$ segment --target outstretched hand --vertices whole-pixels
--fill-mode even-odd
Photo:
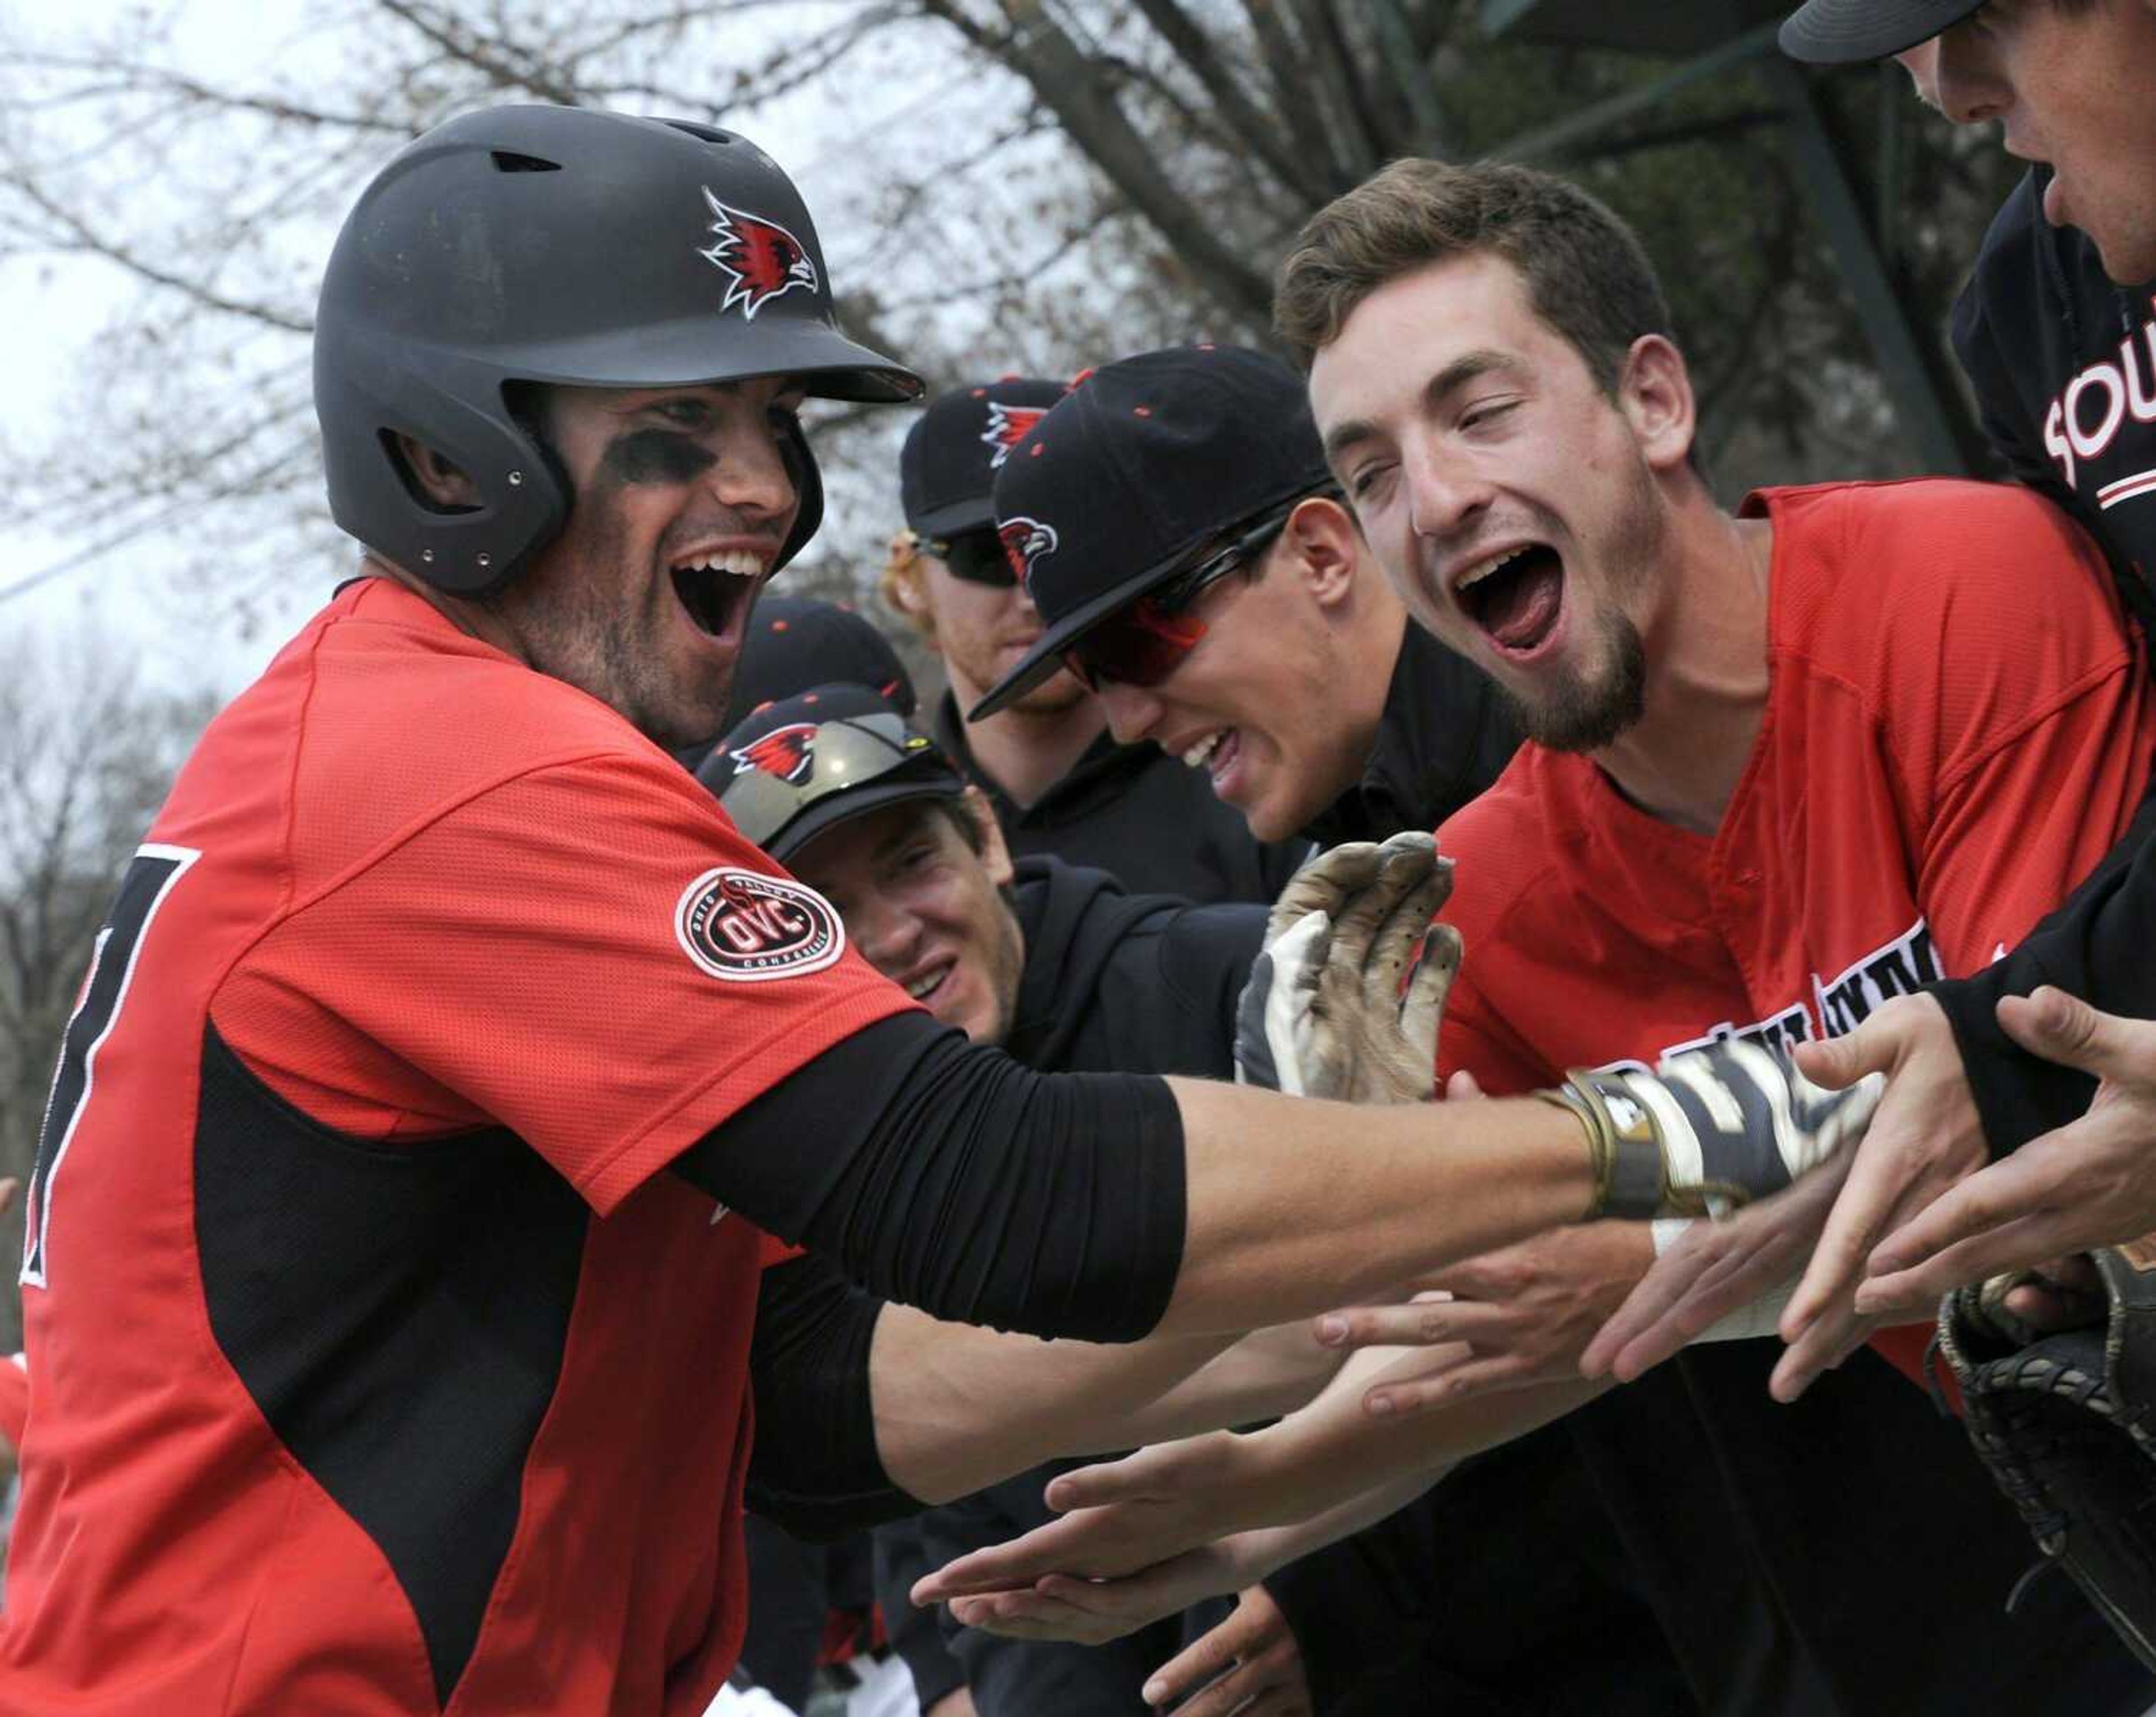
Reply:
[[[1045,1576],[1057,1574],[1099,1579],[1149,1568],[1260,1521],[1249,1512],[1263,1499],[1254,1484],[1250,1440],[1224,1431],[1142,1450],[1130,1456],[1060,1475],[1047,1488],[1046,1500],[1062,1517],[1005,1544],[969,1552],[916,1583],[911,1599],[919,1606],[978,1594],[1030,1588]]]
[[[1160,1708],[1196,1691],[1177,1711],[1181,1717],[1312,1717],[1312,1699],[1298,1642],[1278,1606],[1261,1586],[1243,1591],[1235,1611],[1158,1670],[1145,1684],[1141,1694],[1147,1704]]]
[[[1823,1086],[1840,1088],[1875,1072],[1887,1076],[1887,1090],[1851,1162],[1846,1181],[1829,1216],[1806,1271],[1780,1320],[1779,1332],[1789,1344],[1769,1384],[1779,1400],[1792,1401],[1861,1343],[1871,1326],[1857,1311],[1856,1293],[1874,1247],[1986,1162],[1987,1150],[1951,1027],[1938,1002],[1921,995],[1890,1000],[1847,1036],[1799,1046],[1796,1057],[1805,1075]]]
[[[1630,1382],[1731,1319],[1790,1288],[1811,1253],[1853,1158],[1843,1153],[1774,1196],[1750,1204],[1724,1222],[1693,1221],[1661,1254],[1586,1348],[1578,1367],[1583,1376]]]
[[[1855,1303],[1867,1313],[1892,1314],[1928,1306],[1953,1287],[2035,1267],[2097,1246],[2128,1242],[2156,1230],[2156,1023],[2108,1015],[2056,988],[2046,985],[2027,998],[2005,997],[1997,1005],[1999,1024],[2019,1045],[2048,1059],[2097,1076],[2097,1093],[2082,1118],[2029,1142],[2010,1156],[1963,1179],[1871,1252]]]
[[[1235,1051],[1240,1080],[1293,1094],[1374,1103],[1422,1101],[1433,1096],[1435,1046],[1445,999],[1460,962],[1458,933],[1430,922],[1451,891],[1451,867],[1427,835],[1409,831],[1379,845],[1352,842],[1322,853],[1291,879],[1269,917],[1265,940],[1239,1004]]]
[[[1429,1279],[1429,1289],[1405,1305],[1345,1308],[1317,1319],[1318,1340],[1349,1347],[1445,1347],[1427,1368],[1412,1375],[1393,1371],[1363,1396],[1367,1411],[1401,1416],[1434,1410],[1490,1391],[1577,1377],[1583,1350],[1638,1281],[1654,1256],[1645,1224],[1602,1223],[1567,1227],[1456,1265]]]

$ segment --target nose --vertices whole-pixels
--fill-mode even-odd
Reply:
[[[1939,36],[1932,66],[1936,105],[1954,123],[1966,126],[2002,117],[2012,105],[2012,85],[2000,75],[1986,39],[1968,27],[1957,27]]]
[[[1442,540],[1471,527],[1491,503],[1491,486],[1467,460],[1445,456],[1435,449],[1424,449],[1404,462],[1409,489],[1409,523],[1415,537]]]
[[[1160,723],[1164,710],[1161,701],[1147,690],[1112,681],[1102,681],[1096,694],[1107,720],[1111,733],[1117,743],[1133,744],[1149,736]]]
[[[882,975],[893,979],[904,971],[916,951],[921,925],[913,914],[876,890],[864,890],[849,902],[842,918],[846,932],[863,956]]]
[[[717,459],[706,478],[712,496],[729,509],[760,519],[773,520],[789,517],[797,503],[798,490],[792,464],[795,457],[784,432],[774,431],[761,411],[732,418],[727,424]]]

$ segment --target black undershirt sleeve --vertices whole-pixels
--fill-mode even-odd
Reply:
[[[2002,1157],[2039,1134],[2070,1123],[2086,1111],[2096,1086],[2090,1076],[2029,1053],[2008,1037],[1996,1020],[1995,1003],[2005,995],[2026,995],[2043,983],[2054,984],[2102,1010],[2138,1018],[2156,1017],[2156,965],[2148,951],[2156,948],[2156,791],[2150,792],[2122,841],[2067,901],[2016,948],[1977,974],[1932,989],[1952,1025],[1991,1154]]]
[[[853,1283],[949,1321],[1102,1342],[1134,1341],[1151,1331],[1166,1308],[1180,1267],[1187,1216],[1181,1115],[1164,1082],[1150,1075],[1036,1073],[916,1012],[886,1019],[832,1046],[677,1158],[675,1170],[765,1230],[829,1257]]]
[[[808,1253],[767,1269],[762,1275],[750,1360],[757,1423],[744,1498],[747,1507],[800,1539],[821,1542],[916,1511],[923,1505],[891,1482],[880,1459],[875,1437],[869,1363],[875,1324],[885,1303],[849,1283],[825,1259]]]

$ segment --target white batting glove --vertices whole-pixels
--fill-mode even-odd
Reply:
[[[1460,959],[1460,939],[1450,926],[1431,926],[1431,918],[1451,891],[1451,867],[1427,835],[1408,832],[1380,844],[1352,843],[1322,853],[1291,881],[1269,919],[1265,942],[1239,1002],[1235,1050],[1238,1082],[1299,1095],[1373,1103],[1422,1102],[1435,1095],[1435,1056],[1444,1001]]]

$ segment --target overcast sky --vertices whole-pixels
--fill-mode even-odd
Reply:
[[[0,516],[0,638],[24,630],[44,640],[71,626],[90,625],[138,651],[146,677],[168,689],[235,691],[250,679],[327,589],[327,568],[295,567],[292,601],[249,639],[172,576],[171,543],[151,537],[44,578],[61,563],[78,559],[113,523],[91,517],[33,527],[21,518]],[[0,306],[5,306],[9,404],[0,416],[0,448],[65,440],[85,403],[81,363],[108,316],[136,288],[109,262],[66,256],[0,260]],[[309,27],[321,9],[306,0],[169,0],[159,9],[176,23],[172,61],[230,86],[311,86],[318,70],[342,50],[335,35]],[[814,92],[736,119],[789,167],[816,212],[835,202],[850,175],[857,183],[868,140],[901,131],[927,98],[917,83],[871,81],[870,100],[841,107]],[[57,45],[77,42],[140,12],[116,0],[81,0],[64,10],[0,26],[6,38]],[[187,197],[187,185],[157,160],[154,139],[146,139],[142,175],[127,191],[148,203]],[[335,226],[321,229],[312,252],[326,257]],[[794,23],[808,13],[804,7],[778,13]],[[20,119],[0,111],[0,124]]]

